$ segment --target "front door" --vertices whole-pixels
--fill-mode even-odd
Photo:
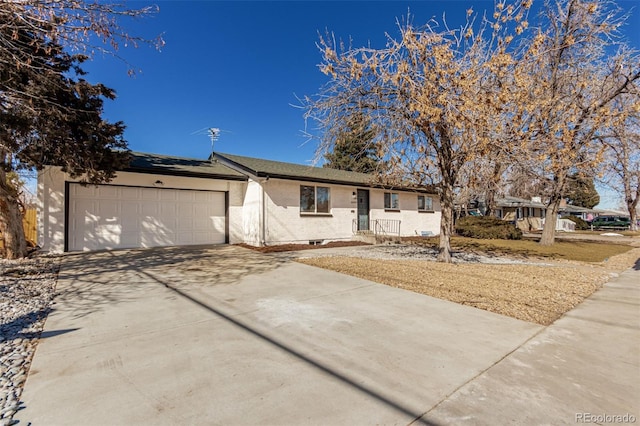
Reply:
[[[358,231],[364,231],[369,230],[369,191],[365,190],[357,189],[357,207],[358,227]]]

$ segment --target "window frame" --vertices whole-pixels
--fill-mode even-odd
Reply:
[[[400,200],[399,193],[395,192],[384,192],[383,198],[384,210],[387,211],[400,211]],[[395,197],[395,207],[393,201]],[[389,201],[389,206],[387,206],[387,201]]]
[[[327,186],[313,185],[300,185],[299,200],[299,211],[300,215],[311,216],[331,216],[331,187]],[[303,201],[303,195],[310,196],[309,192],[309,188],[313,188],[313,201],[305,203]],[[319,198],[319,192],[323,192],[322,198]],[[320,207],[324,207],[326,204],[326,212],[324,208],[320,212]],[[305,204],[310,206],[303,210]],[[306,194],[302,192],[306,189]],[[312,205],[313,210],[309,209]]]
[[[417,195],[418,212],[431,213],[435,212],[434,211],[433,204],[433,197],[428,195]],[[420,208],[420,198],[423,198],[423,208]],[[427,208],[427,200],[430,200],[430,208]]]

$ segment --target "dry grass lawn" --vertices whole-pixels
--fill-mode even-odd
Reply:
[[[299,262],[327,269],[427,295],[486,310],[518,319],[544,325],[550,324],[589,296],[611,278],[612,274],[620,272],[634,265],[640,257],[640,248],[614,246],[606,255],[607,260],[596,263],[572,260],[551,261],[547,258],[540,265],[460,264],[445,264],[422,260],[385,260],[348,257],[325,257],[298,259]],[[602,252],[593,256],[580,253],[579,258],[604,258]],[[606,250],[606,244],[601,244],[600,250]]]

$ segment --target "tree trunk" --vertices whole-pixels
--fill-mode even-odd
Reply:
[[[630,230],[633,231],[638,231],[638,225],[637,210],[636,210],[638,203],[638,198],[633,199],[630,197],[628,198],[627,199],[627,207],[630,217]]]
[[[28,252],[24,232],[23,224],[17,195],[13,189],[9,187],[4,169],[0,167],[0,232],[4,240],[5,252],[6,259],[13,259],[22,258],[26,256]]]
[[[453,187],[443,182],[442,187],[440,205],[441,203],[441,212],[440,235],[439,254],[437,259],[439,262],[452,263],[451,248],[451,237],[454,228],[453,217],[454,208],[453,191]]]
[[[554,244],[555,240],[555,231],[561,199],[560,197],[553,197],[548,205],[546,210],[545,221],[544,225],[541,239],[540,244],[544,246],[549,246]]]
[[[491,177],[490,185],[485,192],[485,209],[484,216],[492,217],[495,209],[496,201],[495,203],[496,196],[496,192],[499,187],[503,170],[501,165],[498,161],[494,165],[493,175]]]
[[[493,190],[488,190],[485,195],[485,209],[484,216],[490,217],[493,216],[493,213],[495,209],[495,191]]]

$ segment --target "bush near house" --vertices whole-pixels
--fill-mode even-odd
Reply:
[[[589,225],[586,221],[579,217],[572,215],[568,215],[566,216],[562,216],[562,219],[566,219],[570,220],[575,223],[575,229],[578,230],[587,230],[589,229]]]
[[[456,232],[460,235],[465,237],[485,239],[499,239],[518,240],[522,238],[522,231],[514,226],[513,224],[494,217],[480,216],[482,217],[472,216],[467,216],[458,220],[456,224]]]

